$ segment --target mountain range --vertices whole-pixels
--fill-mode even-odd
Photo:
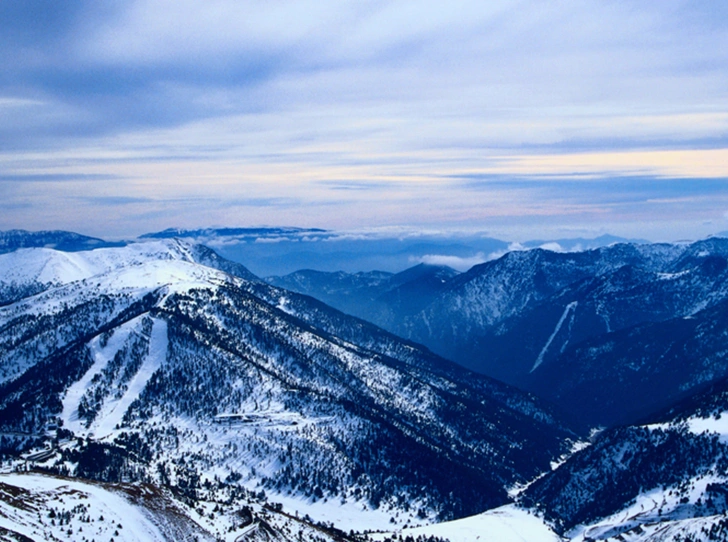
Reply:
[[[330,500],[385,512],[396,522],[459,517],[508,502],[507,488],[530,480],[564,452],[574,435],[537,398],[461,367],[363,321],[349,317],[313,299],[267,285],[239,266],[215,256],[207,248],[175,240],[132,244],[125,247],[70,253],[47,249],[26,249],[0,256],[0,270],[7,295],[0,310],[0,446],[6,455],[40,446],[49,427],[67,444],[54,446],[41,463],[48,472],[109,482],[144,481],[173,487],[192,500],[205,485],[223,480],[237,488],[295,500],[315,511],[317,502]]]
[[[416,268],[374,281],[363,281],[368,275],[325,274],[302,271],[283,277],[270,277],[269,282],[315,297],[426,346],[441,355],[471,369],[532,392],[558,405],[564,415],[582,429],[632,422],[674,402],[728,373],[723,361],[726,344],[725,306],[728,299],[728,239],[713,238],[689,244],[618,244],[582,252],[564,253],[538,249],[511,252],[459,274],[443,267]],[[407,291],[416,292],[417,303],[407,302]],[[650,386],[650,397],[640,391]]]
[[[143,234],[138,239],[168,239],[177,238],[211,247],[225,258],[242,263],[259,276],[279,276],[305,269],[327,272],[364,273],[372,271],[398,273],[416,264],[445,265],[464,271],[476,264],[495,258],[513,249],[547,247],[553,250],[578,251],[605,246],[618,242],[643,242],[607,235],[592,239],[569,238],[547,241],[538,240],[512,243],[477,232],[463,232],[402,230],[340,231],[312,228],[278,227],[258,227],[254,228],[219,228],[185,229],[175,228]]]
[[[117,540],[391,540],[466,541],[487,532],[496,541],[524,540],[724,540],[728,535],[728,373],[726,369],[728,240],[719,238],[680,244],[620,243],[579,252],[516,250],[462,272],[447,267],[421,264],[399,273],[302,271],[265,280],[206,246],[164,235],[95,250],[19,248],[0,255],[0,539],[19,540],[113,538]],[[15,236],[18,248],[31,243]]]

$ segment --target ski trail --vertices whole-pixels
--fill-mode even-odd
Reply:
[[[135,332],[138,325],[138,319],[133,319],[116,330],[106,345],[102,348],[100,338],[96,337],[88,344],[94,363],[80,379],[69,387],[62,401],[63,407],[61,417],[64,427],[71,430],[75,433],[82,433],[86,431],[84,422],[78,418],[78,406],[81,399],[87,390],[93,378],[105,369],[109,361],[123,346],[131,334]]]
[[[98,424],[94,424],[95,438],[102,438],[112,433],[133,401],[137,399],[153,374],[159,368],[166,357],[168,338],[167,321],[154,318],[151,334],[148,354],[138,371],[130,381],[126,390],[119,400],[105,403],[98,417]]]
[[[573,301],[566,306],[562,315],[556,326],[556,327],[538,356],[530,372],[532,372],[542,364],[545,355],[554,339],[560,330],[569,314],[574,311],[579,302]]]

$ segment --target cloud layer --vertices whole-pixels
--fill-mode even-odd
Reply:
[[[5,61],[0,77],[0,228],[64,227],[97,234],[137,233],[172,226],[283,224],[344,228],[390,225],[481,227],[489,231],[540,232],[543,228],[669,237],[701,234],[727,228],[728,130],[728,8],[721,2],[666,1],[657,3],[566,1],[453,2],[229,1],[42,2],[9,0],[0,4],[0,53]]]

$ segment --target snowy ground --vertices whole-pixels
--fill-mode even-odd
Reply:
[[[511,505],[507,505],[478,515],[454,521],[409,529],[398,530],[392,533],[372,535],[372,539],[381,540],[396,533],[399,537],[408,536],[415,538],[421,535],[446,538],[453,542],[562,542],[561,538],[557,535],[538,517],[526,511]]]
[[[125,496],[100,485],[36,474],[2,474],[0,478],[0,528],[23,535],[33,540],[59,540],[63,541],[106,540],[112,539],[116,542],[152,542],[169,540],[169,529],[160,529],[161,522],[148,511],[132,504]],[[188,530],[191,535],[196,529]]]
[[[372,509],[362,502],[352,501],[341,502],[340,500],[315,500],[292,496],[269,494],[269,501],[281,503],[284,511],[299,517],[303,517],[307,515],[317,522],[331,523],[347,531],[352,530],[360,532],[373,531],[383,531],[392,529],[393,525],[390,520],[399,512],[388,511],[382,507],[378,509]],[[401,524],[409,521],[414,523],[414,514],[395,518]]]
[[[167,322],[160,319],[154,319],[150,343],[149,352],[138,371],[129,383],[121,397],[117,399],[111,399],[105,402],[95,422],[88,429],[78,415],[79,402],[88,389],[93,379],[102,372],[112,358],[120,351],[131,334],[140,332],[142,317],[138,317],[122,325],[112,336],[105,346],[101,347],[99,336],[92,340],[89,346],[94,363],[79,381],[70,386],[63,400],[63,409],[61,417],[64,427],[71,430],[77,435],[93,435],[99,439],[111,434],[117,424],[121,421],[129,406],[139,395],[154,372],[160,367],[166,356],[167,348]]]
[[[631,532],[646,536],[640,531],[669,533],[690,532],[693,527],[709,524],[716,519],[712,516],[700,517],[695,518],[695,503],[704,496],[708,484],[724,482],[724,478],[711,475],[695,477],[689,481],[684,492],[679,492],[673,488],[657,488],[638,495],[630,506],[610,516],[591,524],[578,526],[565,534],[574,542],[583,542],[589,540],[600,540],[618,536],[627,536]],[[668,537],[655,539],[658,540],[672,540]],[[643,538],[633,538],[638,541]]]

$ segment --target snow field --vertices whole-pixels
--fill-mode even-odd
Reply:
[[[140,368],[129,383],[124,393],[120,399],[107,401],[99,415],[100,422],[91,426],[92,430],[99,439],[111,434],[124,415],[131,404],[141,393],[154,372],[160,367],[166,358],[168,340],[167,339],[167,322],[163,320],[154,318],[149,348],[149,352],[145,358]]]
[[[96,376],[101,374],[115,354],[120,351],[129,340],[131,335],[140,333],[143,315],[121,325],[110,338],[108,343],[102,347],[100,337],[94,338],[89,345],[94,363],[79,381],[70,386],[63,400],[63,409],[61,417],[64,427],[79,435],[87,436],[92,433],[101,438],[112,433],[116,425],[120,422],[129,406],[137,398],[152,375],[161,365],[166,357],[167,345],[167,325],[165,321],[154,318],[149,352],[138,371],[134,376],[119,399],[107,398],[97,418],[100,422],[95,422],[88,428],[78,415],[79,402]]]
[[[161,542],[167,539],[142,511],[124,498],[98,485],[34,474],[2,474],[0,478],[0,483],[13,487],[27,490],[22,495],[29,507],[11,506],[0,497],[0,526],[19,533],[35,540],[57,540],[75,542],[85,539],[113,539],[117,542]],[[67,522],[62,521],[61,516],[65,512],[71,519]]]
[[[420,527],[395,531],[400,537],[409,536],[415,538],[421,535],[443,537],[455,542],[562,542],[561,538],[555,533],[538,517],[513,505],[507,505],[468,518]],[[371,536],[375,540],[381,540],[394,533],[382,533]]]
[[[116,329],[106,345],[102,347],[100,337],[96,337],[88,344],[94,363],[80,379],[69,387],[62,401],[63,407],[61,418],[64,427],[80,435],[89,432],[78,416],[78,405],[93,378],[102,372],[112,358],[122,347],[132,333],[137,332],[141,325],[141,318],[135,318]]]

